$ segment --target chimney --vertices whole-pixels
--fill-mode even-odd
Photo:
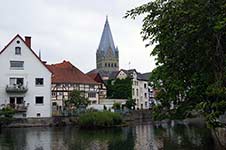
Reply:
[[[28,47],[31,48],[31,37],[29,36],[25,36],[25,42]]]

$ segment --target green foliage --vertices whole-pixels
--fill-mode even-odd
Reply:
[[[107,97],[109,98],[124,99],[131,98],[132,96],[132,83],[131,79],[127,78],[125,79],[120,79],[112,80],[108,80],[107,85],[107,89],[108,89],[107,93]]]
[[[7,118],[12,118],[13,116],[16,112],[13,108],[9,107],[5,107],[4,109],[3,107],[1,111],[0,109],[0,116],[3,116]]]
[[[118,125],[120,125],[122,122],[122,116],[120,114],[107,111],[103,111],[105,112],[88,112],[84,114],[82,114],[79,118],[79,126],[83,128],[99,128],[112,127]]]
[[[131,110],[132,109],[134,109],[136,104],[135,99],[129,98],[125,105],[126,105],[127,108]]]
[[[88,98],[87,98],[79,91],[75,90],[71,92],[70,91],[68,101],[66,101],[66,105],[68,106],[73,105],[77,108],[79,108],[81,106],[87,106],[89,103]]]
[[[171,118],[183,118],[189,116],[191,111],[194,111],[195,108],[206,117],[210,127],[215,127],[219,125],[217,118],[225,112],[226,104],[226,83],[226,41],[226,1],[224,0],[211,1],[201,0],[155,0],[127,12],[125,17],[130,17],[134,19],[141,14],[145,15],[143,21],[143,27],[141,33],[144,40],[148,41],[147,47],[148,46],[155,43],[155,47],[151,53],[156,59],[156,63],[157,67],[153,71],[150,79],[151,83],[158,91],[156,99],[160,101],[161,105],[154,109],[154,118],[158,119]]]
[[[113,105],[113,109],[118,110],[122,109],[121,108],[121,104],[119,103],[114,103]]]

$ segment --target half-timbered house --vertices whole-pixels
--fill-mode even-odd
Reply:
[[[100,83],[99,90],[99,99],[106,99],[107,95],[107,88],[104,81],[103,80],[100,74],[98,73],[87,73],[88,76],[97,82]]]
[[[85,97],[89,98],[90,104],[97,104],[99,100],[99,89],[100,83],[99,83],[95,81],[87,75],[85,74],[73,65],[68,61],[63,61],[62,63],[47,65],[47,67],[51,70],[53,74],[52,79],[52,100],[53,106],[56,106],[62,110],[65,105],[65,101],[69,100],[68,99],[69,93],[74,90],[77,90],[83,93]]]

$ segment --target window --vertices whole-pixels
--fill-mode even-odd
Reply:
[[[26,117],[26,113],[22,113],[24,114],[21,116]]]
[[[35,84],[38,86],[44,85],[44,79],[42,78],[35,78]]]
[[[10,78],[10,85],[23,85],[24,81],[24,79],[22,78]]]
[[[96,96],[96,93],[88,93],[88,97],[93,98],[97,97]]]
[[[15,55],[21,55],[21,47],[15,47]]]
[[[52,106],[57,106],[57,102],[52,102]]]
[[[19,70],[24,68],[24,61],[10,61],[10,68],[13,69],[18,69]]]
[[[21,43],[19,42],[21,41],[17,40],[17,44]]]
[[[17,97],[17,104],[22,104],[23,102],[23,97]]]
[[[52,92],[52,97],[56,97],[56,92]]]
[[[42,96],[37,96],[36,98],[35,96],[36,104],[43,104],[44,102],[44,97]]]
[[[115,62],[114,66],[117,67],[116,63]]]
[[[134,95],[135,91],[134,93],[134,88],[132,88],[132,93],[133,97]]]
[[[107,67],[107,63],[105,63],[105,67]]]
[[[144,93],[145,98],[147,98],[147,93]]]
[[[137,88],[136,90],[136,95],[138,96],[139,95],[138,90]]]
[[[36,116],[39,117],[42,115],[39,113],[37,113]]]
[[[144,87],[145,88],[147,88],[147,84],[145,82]]]
[[[57,92],[57,96],[62,96],[63,94],[63,92]]]
[[[15,104],[15,97],[10,97],[10,104]]]
[[[22,97],[10,97],[9,101],[10,99],[10,104],[23,104],[24,102],[24,98]]]
[[[92,89],[94,89],[95,86],[93,85],[88,86]]]

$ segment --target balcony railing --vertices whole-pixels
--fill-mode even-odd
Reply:
[[[6,92],[9,93],[26,93],[28,90],[27,86],[15,84],[13,85],[7,85],[6,88]]]
[[[27,111],[27,107],[29,107],[24,105],[26,104],[9,104],[9,106],[15,110],[17,112],[26,112]]]

